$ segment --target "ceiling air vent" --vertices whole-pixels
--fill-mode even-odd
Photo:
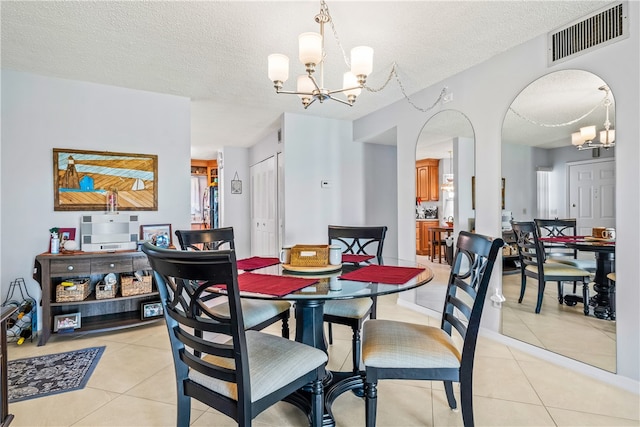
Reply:
[[[588,16],[548,33],[548,63],[551,65],[618,41],[628,37],[628,5],[626,1],[617,3],[595,12]]]

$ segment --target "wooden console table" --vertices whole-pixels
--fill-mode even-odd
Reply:
[[[45,345],[53,333],[54,317],[59,315],[80,313],[80,327],[69,332],[65,331],[65,335],[113,330],[137,326],[161,320],[163,318],[143,319],[141,313],[141,303],[160,300],[155,285],[150,293],[124,297],[118,293],[114,298],[96,299],[95,286],[107,273],[130,273],[140,270],[150,270],[146,255],[138,251],[118,251],[113,253],[103,252],[76,252],[69,254],[56,254],[44,253],[36,256],[33,277],[42,287],[42,328],[37,345]],[[90,278],[91,294],[82,301],[56,302],[56,286],[66,279],[79,278]]]
[[[0,426],[5,427],[9,425],[13,419],[13,415],[8,413],[8,383],[7,352],[6,331],[7,321],[10,317],[18,308],[11,306],[1,307],[0,320],[0,392]]]

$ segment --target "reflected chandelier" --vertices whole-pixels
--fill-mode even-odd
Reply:
[[[571,143],[580,150],[603,148],[608,149],[615,146],[615,130],[611,128],[611,123],[609,117],[609,109],[612,103],[609,96],[610,94],[609,86],[605,85],[598,88],[606,92],[605,98],[603,103],[606,109],[606,116],[604,124],[604,130],[600,131],[599,142],[592,142],[596,137],[597,133],[595,125],[588,126],[580,128],[579,132],[575,132],[571,134]]]
[[[373,64],[373,49],[366,46],[355,47],[351,51],[350,72],[343,73],[343,89],[330,90],[324,87],[324,66],[325,60],[324,39],[324,27],[328,22],[332,27],[334,34],[340,45],[328,8],[324,0],[322,0],[320,12],[314,19],[320,26],[320,33],[308,32],[299,35],[299,61],[306,66],[306,73],[297,77],[297,91],[286,91],[281,89],[289,76],[289,58],[282,54],[272,54],[268,56],[268,75],[278,93],[299,95],[306,110],[316,100],[322,103],[328,99],[352,106],[365,84],[367,76],[372,72]],[[338,93],[346,94],[346,100],[336,97]],[[319,79],[314,76],[317,66],[319,70]]]

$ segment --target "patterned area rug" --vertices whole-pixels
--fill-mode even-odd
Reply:
[[[105,348],[102,346],[61,353],[14,360],[8,362],[8,399],[10,403],[81,389],[85,387]]]

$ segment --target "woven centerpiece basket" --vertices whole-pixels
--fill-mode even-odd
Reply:
[[[65,283],[73,282],[73,286],[65,286],[62,284],[56,285],[56,302],[67,302],[82,301],[88,297],[91,292],[90,287],[90,278],[82,278],[80,279],[73,279],[65,280]]]
[[[328,265],[328,261],[329,245],[296,245],[291,248],[291,260],[290,264],[293,266],[310,267],[319,267]]]
[[[120,278],[121,282],[121,292],[122,296],[130,296],[149,293],[152,291],[152,276],[140,276],[142,280],[138,280],[137,276],[126,276],[122,275]]]

